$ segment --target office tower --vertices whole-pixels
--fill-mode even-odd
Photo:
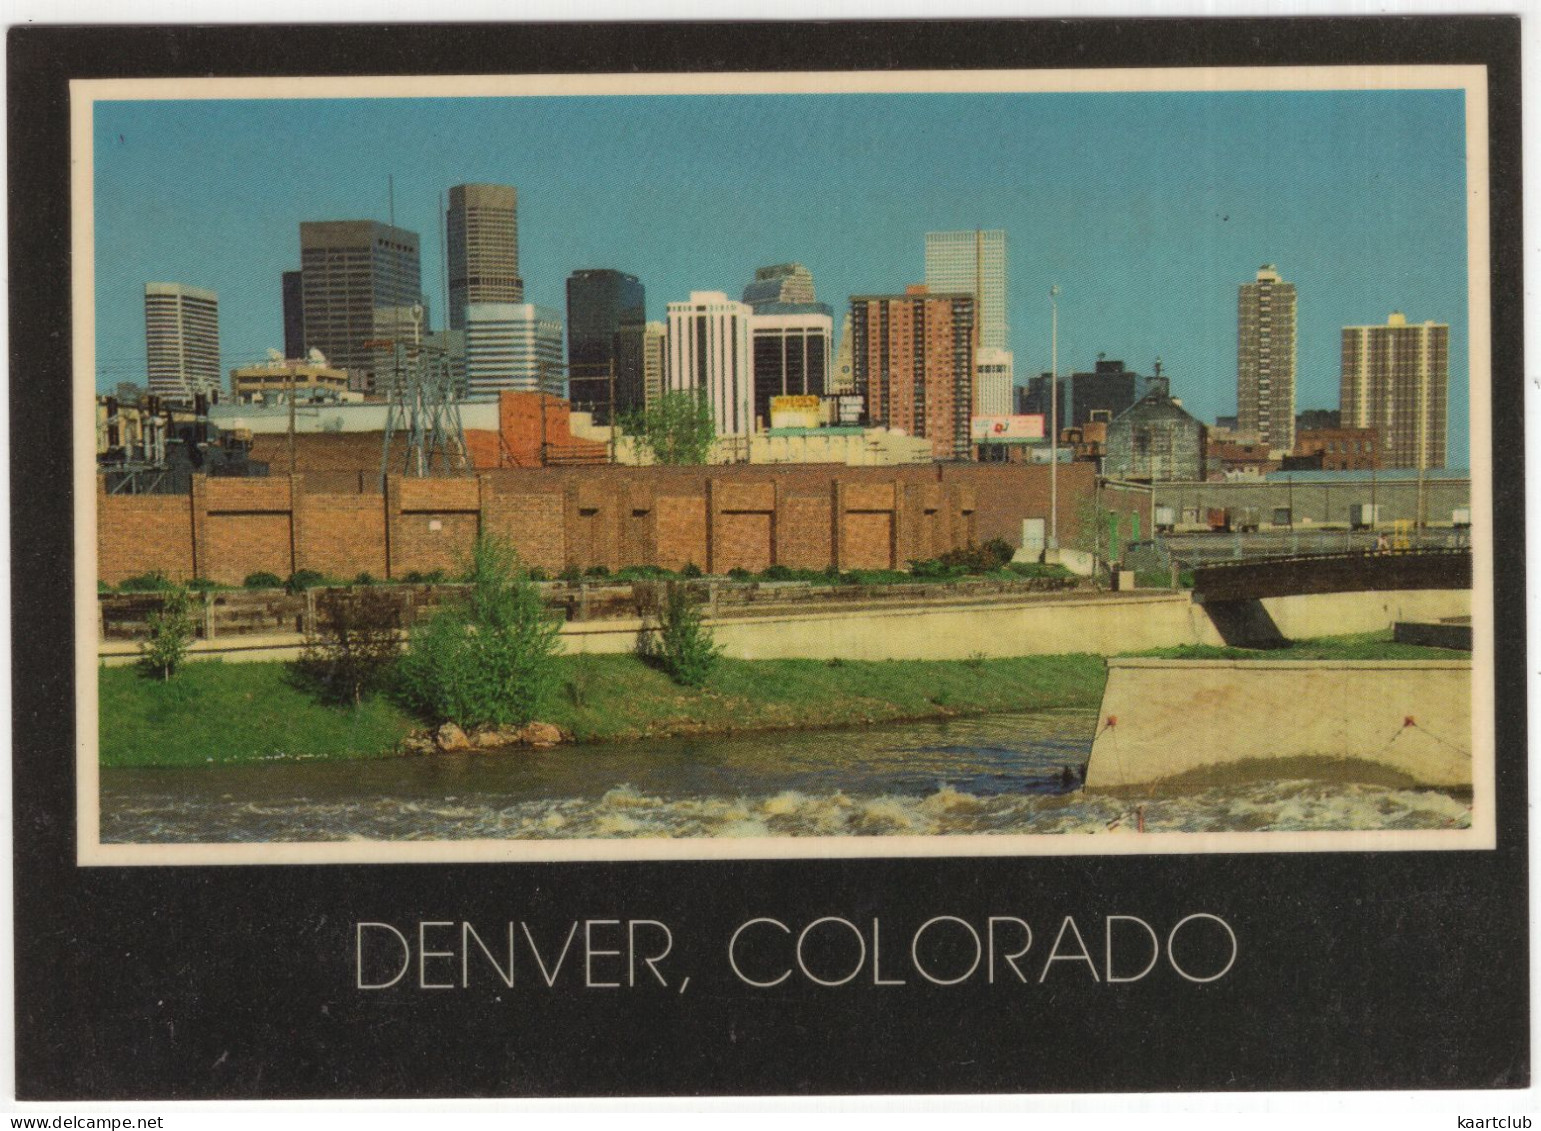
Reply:
[[[852,340],[852,313],[847,309],[844,314],[839,344],[836,350],[827,392],[835,395],[855,394]]]
[[[645,404],[651,405],[657,402],[667,387],[666,381],[667,343],[667,327],[663,322],[649,321],[644,325],[643,340],[643,380]]]
[[[753,428],[753,380],[749,328],[752,308],[719,292],[692,292],[688,301],[668,303],[668,386],[672,391],[691,390],[705,395],[712,407],[718,435],[744,436]]]
[[[827,313],[805,312],[801,313],[757,313],[750,317],[753,379],[753,416],[757,429],[770,427],[772,397],[788,395],[808,395],[821,397],[825,394],[831,355],[832,317]],[[788,304],[810,306],[818,304]]]
[[[931,439],[934,459],[968,459],[974,366],[974,306],[972,294],[932,294],[923,286],[911,286],[904,295],[853,296],[851,300],[854,380],[857,393],[865,398],[869,422],[900,429],[909,435]]]
[[[146,283],[144,293],[148,392],[170,400],[191,404],[196,394],[217,394],[222,384],[219,348],[218,299],[215,292],[174,283]]]
[[[1069,426],[1070,418],[1067,412],[1066,392],[1070,381],[1065,377],[1059,377],[1056,383],[1051,374],[1045,372],[1029,379],[1021,393],[1021,411],[1026,414],[1043,416],[1046,436],[1051,417],[1057,412],[1057,417],[1062,427]],[[1051,382],[1057,392],[1058,407],[1051,405],[1050,395]]]
[[[1013,356],[1011,351],[981,347],[976,353],[975,381],[973,395],[973,414],[979,416],[1000,416],[1013,414]]]
[[[596,425],[610,424],[612,404],[617,415],[640,410],[645,400],[643,365],[643,330],[645,319],[645,289],[635,276],[610,269],[575,270],[566,281],[569,392],[574,410],[591,412]]]
[[[320,350],[329,364],[363,373],[366,388],[383,391],[382,377],[394,371],[396,351],[389,341],[412,345],[414,335],[426,334],[429,327],[421,290],[418,234],[370,220],[304,222],[300,226],[304,346]]]
[[[803,306],[817,303],[812,275],[801,263],[790,263],[758,268],[753,281],[745,287],[741,301],[753,308],[756,313],[773,313],[777,311],[764,308],[788,305]],[[830,313],[826,306],[823,313]]]
[[[1401,312],[1392,312],[1386,325],[1344,327],[1342,331],[1342,362],[1340,392],[1340,415],[1342,428],[1376,428],[1380,433],[1383,468],[1443,468],[1446,462],[1449,326],[1429,321],[1411,326]]]
[[[1007,350],[1009,335],[1006,298],[1007,276],[1007,242],[1005,230],[936,231],[925,235],[925,286],[934,294],[967,294],[974,297],[977,316],[977,347]]]
[[[448,279],[449,329],[464,328],[466,307],[473,303],[523,304],[523,282],[518,269],[517,190],[511,186],[488,184],[463,184],[450,188],[446,216],[446,246]]]
[[[501,390],[545,392],[558,397],[567,396],[563,359],[563,326],[560,312],[532,304],[472,303],[465,307],[465,361],[468,400],[493,400]]]
[[[1257,272],[1256,281],[1239,286],[1238,319],[1238,421],[1240,432],[1255,433],[1269,450],[1289,452],[1294,448],[1296,359],[1296,290],[1294,284],[1282,280],[1272,265],[1265,265]]]
[[[1067,415],[1062,418],[1062,427],[1082,427],[1091,420],[1093,412],[1107,413],[1107,419],[1116,418],[1136,402],[1141,375],[1127,369],[1122,360],[1106,360],[1099,355],[1092,372],[1076,372],[1071,375]]]
[[[307,356],[304,335],[303,304],[303,276],[301,271],[287,271],[282,274],[284,353],[287,359],[301,359]]]

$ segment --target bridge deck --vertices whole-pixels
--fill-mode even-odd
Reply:
[[[1388,590],[1471,588],[1472,566],[1470,549],[1454,549],[1364,552],[1307,555],[1253,560],[1198,568],[1193,575],[1196,598],[1206,603],[1322,593]]]

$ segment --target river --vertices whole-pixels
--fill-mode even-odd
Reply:
[[[1093,833],[1127,829],[1139,818],[1147,831],[1410,829],[1469,827],[1470,803],[1442,792],[1305,781],[1266,782],[1135,800],[1083,793],[1076,778],[1089,755],[1095,713],[1064,710],[887,725],[859,729],[761,733],[349,762],[292,761],[182,769],[103,769],[101,839],[107,843],[181,843],[400,840]]]

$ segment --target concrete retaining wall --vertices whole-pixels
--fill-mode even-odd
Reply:
[[[726,656],[747,659],[955,659],[1083,652],[1107,655],[1182,645],[1224,643],[1202,607],[1192,603],[1187,593],[1134,592],[1080,597],[1040,597],[811,612],[801,611],[709,622]],[[1269,599],[1263,603],[1286,636],[1295,639],[1390,629],[1397,620],[1430,620],[1470,614],[1470,594],[1465,591],[1421,591],[1401,593],[1350,593]],[[641,620],[618,619],[566,623],[561,638],[568,653],[627,653],[634,648]],[[297,656],[303,640],[296,635],[199,640],[192,647],[193,658],[222,658],[228,661],[289,659]],[[139,653],[137,643],[115,640],[101,646],[100,659],[109,664],[134,662]]]
[[[1088,790],[1111,790],[1179,783],[1191,787],[1273,777],[1310,777],[1443,787],[1472,786],[1472,694],[1470,661],[1184,661],[1115,659],[1108,661],[1108,676],[1086,783]]]

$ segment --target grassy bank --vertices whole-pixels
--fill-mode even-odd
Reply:
[[[1104,682],[1103,661],[1095,655],[1073,655],[953,661],[721,661],[705,690],[686,690],[631,656],[562,657],[559,689],[540,716],[585,741],[776,728],[837,726],[1047,707],[1096,707]],[[387,755],[410,730],[423,724],[383,696],[368,700],[360,710],[324,706],[291,681],[284,663],[190,663],[169,683],[145,679],[132,667],[100,669],[101,764],[105,766],[180,766],[242,762],[357,759]]]
[[[1256,649],[1203,645],[1187,645],[1130,653],[1131,656],[1172,659],[1239,659],[1268,661],[1323,660],[1448,660],[1470,658],[1471,652],[1441,648],[1395,643],[1391,629],[1377,632],[1320,638],[1290,642],[1286,647],[1274,649]]]

